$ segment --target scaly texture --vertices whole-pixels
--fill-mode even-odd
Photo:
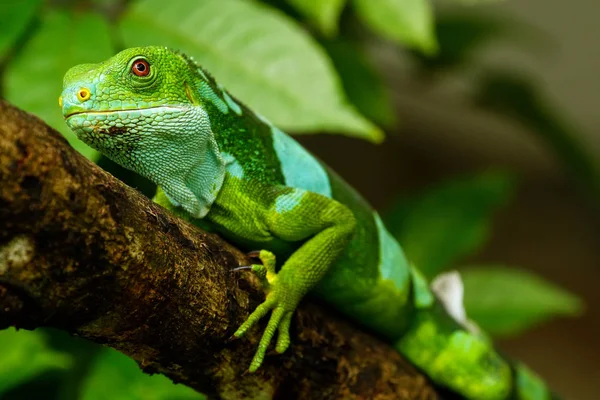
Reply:
[[[190,58],[163,47],[129,48],[101,64],[76,66],[65,75],[62,108],[67,123],[81,139],[117,162],[151,179],[161,187],[156,199],[158,203],[191,221],[213,229],[246,250],[263,249],[258,255],[263,264],[251,267],[265,280],[266,298],[234,335],[241,337],[263,317],[270,313],[270,318],[249,370],[254,371],[260,367],[269,344],[277,334],[275,350],[283,353],[290,344],[289,328],[292,314],[305,294],[311,291],[351,317],[388,338],[400,351],[438,383],[474,400],[503,400],[513,396],[520,399],[542,400],[551,398],[548,389],[523,368],[513,369],[494,349],[488,339],[464,322],[453,319],[445,301],[438,301],[419,274],[407,261],[399,245],[386,230],[378,215],[352,188],[292,139],[234,98]]]
[[[246,340],[228,341],[232,334],[263,298],[259,284],[249,273],[237,274],[231,270],[248,262],[244,255],[215,235],[202,232],[152,202],[85,159],[66,143],[63,137],[32,115],[17,109],[0,99],[0,289],[0,330],[10,326],[27,329],[48,326],[119,350],[135,360],[146,373],[163,373],[175,381],[222,400],[256,399],[387,400],[436,400],[440,398],[430,383],[389,346],[373,336],[362,332],[335,312],[304,301],[294,316],[296,336],[282,363],[278,356],[267,357],[258,374],[244,374],[262,333],[252,329]],[[0,386],[8,382],[3,374]]]

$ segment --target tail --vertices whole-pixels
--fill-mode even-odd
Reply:
[[[548,400],[557,399],[538,376],[521,363],[511,363],[494,349],[490,339],[472,322],[466,318],[462,300],[463,296],[462,281],[457,272],[443,274],[432,283],[431,290],[415,269],[413,269],[413,288],[416,308],[415,313],[408,330],[395,344],[395,348],[433,380],[436,384],[446,387],[470,400]]]

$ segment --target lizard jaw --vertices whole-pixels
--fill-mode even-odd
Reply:
[[[66,120],[76,115],[82,115],[84,116],[89,114],[100,115],[110,115],[115,113],[130,112],[134,112],[138,111],[141,112],[149,110],[158,110],[167,111],[171,110],[173,111],[178,110],[182,110],[182,107],[170,106],[155,106],[151,107],[124,109],[102,110],[103,111],[94,110],[82,110],[74,111],[65,115],[64,118]]]

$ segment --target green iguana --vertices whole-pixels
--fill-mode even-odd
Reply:
[[[159,187],[155,201],[193,223],[210,228],[247,251],[262,249],[252,254],[262,262],[251,267],[265,282],[266,299],[235,332],[234,337],[241,337],[263,317],[271,315],[248,371],[253,372],[260,367],[268,347],[274,337],[276,352],[283,353],[290,344],[289,330],[293,314],[302,298],[310,292],[386,338],[400,352],[434,381],[471,400],[549,400],[553,396],[540,379],[521,364],[508,362],[493,347],[488,337],[463,316],[461,280],[454,275],[443,275],[433,287],[445,287],[450,289],[433,291],[418,270],[407,261],[400,246],[386,229],[380,217],[358,193],[293,139],[232,96],[190,57],[163,47],[128,48],[102,63],[75,66],[66,73],[60,102],[66,123],[80,139],[118,163],[154,181]]]

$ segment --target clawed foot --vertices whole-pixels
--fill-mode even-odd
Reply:
[[[249,257],[261,259],[262,264],[253,264],[251,268],[261,280],[267,292],[266,300],[260,305],[253,312],[234,334],[236,338],[243,336],[248,330],[270,311],[272,311],[268,324],[264,332],[255,355],[248,370],[250,372],[254,372],[261,366],[270,342],[277,331],[276,353],[283,353],[289,347],[290,341],[289,330],[293,313],[301,296],[296,296],[292,284],[281,277],[276,272],[276,260],[274,254],[265,250],[248,253]]]
[[[232,269],[232,271],[248,270],[249,269],[259,277],[264,288],[268,289],[270,285],[270,280],[274,279],[276,275],[276,260],[274,255],[270,252],[265,250],[253,251],[246,254],[250,258],[259,259],[262,264],[254,264],[246,266],[240,266]]]

